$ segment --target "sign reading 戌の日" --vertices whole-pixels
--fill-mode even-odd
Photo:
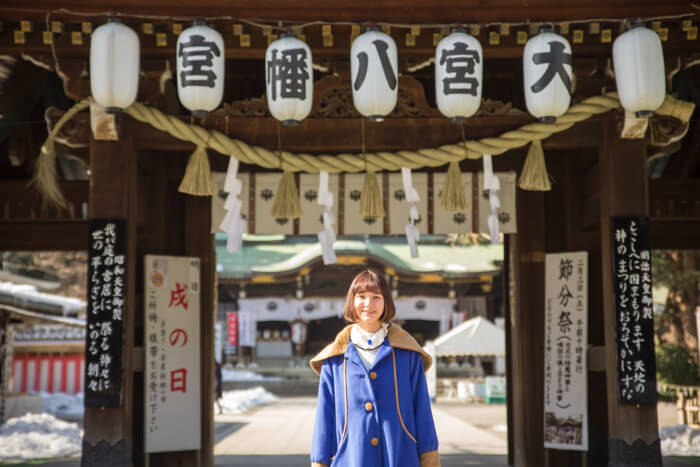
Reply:
[[[145,255],[145,331],[144,342],[145,360],[144,375],[145,389],[144,428],[146,440],[145,452],[159,452],[193,450],[199,449],[201,444],[200,407],[200,263],[199,258]]]

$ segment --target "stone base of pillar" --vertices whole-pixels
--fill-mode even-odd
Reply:
[[[609,458],[608,467],[662,467],[662,460],[660,444],[659,438],[650,444],[640,439],[635,440],[630,446],[626,441],[619,439],[608,439],[609,453]]]
[[[93,446],[88,442],[84,440],[82,446],[82,450],[81,467],[124,467],[128,465],[127,460],[129,456],[127,456],[126,441],[123,438],[111,446],[106,440],[102,440]]]

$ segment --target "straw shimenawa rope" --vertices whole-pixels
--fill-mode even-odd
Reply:
[[[570,107],[566,114],[560,117],[553,123],[534,122],[504,133],[497,137],[484,138],[477,141],[467,141],[466,145],[458,144],[409,151],[366,153],[366,167],[362,154],[313,155],[300,153],[283,152],[281,168],[279,158],[273,151],[257,146],[251,146],[240,140],[230,138],[218,131],[210,130],[183,122],[180,118],[167,115],[156,109],[136,102],[126,109],[126,113],[136,120],[144,122],[181,140],[212,149],[222,154],[232,155],[244,163],[296,172],[317,173],[321,171],[332,173],[386,170],[396,171],[403,167],[414,169],[439,166],[464,159],[480,159],[483,153],[496,156],[516,148],[522,147],[535,140],[543,140],[555,133],[567,130],[575,124],[596,115],[619,108],[620,104],[615,91],[592,97]],[[57,187],[55,169],[52,174],[47,166],[54,166],[55,154],[42,150],[34,179],[37,187],[48,201],[60,204],[65,202]],[[693,104],[679,101],[667,94],[667,101],[656,113],[672,112],[677,116],[687,117],[692,114]],[[70,109],[60,120],[45,143],[45,147],[52,142],[61,125],[76,113],[89,105],[89,100],[83,100]]]

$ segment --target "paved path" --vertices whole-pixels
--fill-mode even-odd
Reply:
[[[216,420],[222,427],[226,424],[239,424],[229,435],[219,441],[215,447],[216,467],[251,466],[309,466],[309,454],[315,416],[315,398],[304,398],[286,398],[242,415],[231,415],[217,416]],[[440,443],[440,452],[443,466],[506,466],[506,444],[504,440],[485,431],[477,428],[438,408],[434,408],[434,415]]]

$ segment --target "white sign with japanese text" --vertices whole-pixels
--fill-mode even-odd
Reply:
[[[545,354],[544,409],[545,413],[544,434],[544,444],[546,448],[573,450],[588,450],[587,392],[587,328],[588,306],[588,252],[569,252],[546,255],[545,270]]]
[[[199,258],[145,255],[145,332],[144,341],[145,363],[144,371],[145,389],[145,408],[144,423],[146,440],[145,452],[159,452],[196,450],[201,448],[200,403],[200,263]]]

